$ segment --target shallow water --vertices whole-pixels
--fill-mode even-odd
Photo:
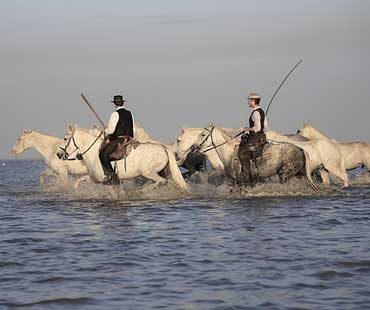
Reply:
[[[128,182],[125,186],[126,192],[114,200],[104,186],[84,184],[76,193],[71,185],[51,184],[41,189],[37,176],[45,167],[41,161],[2,161],[0,167],[0,310],[11,309],[277,309],[370,309],[370,186],[359,177],[354,187],[344,190],[337,186],[314,193],[303,181],[295,180],[284,186],[277,184],[261,185],[247,193],[230,195],[230,188],[225,185],[218,187],[207,184],[205,175],[192,183],[194,197],[183,197],[170,185],[159,189],[146,185],[138,189]]]

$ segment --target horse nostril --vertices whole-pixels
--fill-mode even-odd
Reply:
[[[175,157],[176,161],[179,161],[180,159],[177,153],[175,153]]]

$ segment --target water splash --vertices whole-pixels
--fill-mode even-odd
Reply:
[[[334,185],[327,187],[321,186],[318,192],[313,190],[308,184],[305,178],[293,178],[284,184],[280,184],[277,178],[268,183],[258,184],[254,187],[241,188],[236,186],[219,174],[218,173],[206,173],[200,173],[187,180],[193,192],[189,195],[182,192],[171,182],[160,186],[141,178],[123,181],[121,185],[117,187],[98,184],[91,182],[82,182],[77,190],[74,187],[74,179],[64,181],[56,179],[50,180],[42,186],[43,191],[54,193],[61,193],[79,199],[108,199],[124,201],[141,200],[166,200],[186,198],[211,199],[221,199],[226,198],[237,199],[251,197],[275,197],[290,196],[294,197],[301,196],[324,196],[335,195],[341,192],[340,186]]]

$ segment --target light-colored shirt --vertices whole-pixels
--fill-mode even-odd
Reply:
[[[252,131],[257,132],[261,130],[261,117],[259,112],[253,112],[258,109],[260,108],[258,107],[257,107],[253,109],[252,121],[253,119],[254,123],[254,127],[252,127]],[[268,131],[268,128],[267,117],[265,117],[264,124],[264,132]]]
[[[123,109],[123,107],[117,107],[115,111],[111,114],[108,124],[107,128],[105,129],[105,133],[108,135],[113,134],[116,128],[117,124],[119,120],[119,114],[117,111],[121,109]],[[132,115],[133,125],[133,133],[135,137],[135,128],[134,119]]]

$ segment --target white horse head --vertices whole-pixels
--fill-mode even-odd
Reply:
[[[187,156],[191,151],[192,146],[200,133],[201,133],[202,129],[198,128],[182,128],[180,134],[177,139],[175,144],[174,145],[174,152],[177,163],[181,165],[183,163]]]
[[[328,137],[319,130],[308,123],[304,123],[297,131],[297,135],[298,134],[307,138],[312,139],[328,139]]]
[[[78,126],[72,126],[70,123],[67,128],[67,130],[63,140],[65,140],[63,144],[59,146],[59,149],[57,153],[58,158],[63,160],[80,159],[78,155],[80,151],[80,146],[77,144],[75,136],[75,132],[79,130],[84,130],[81,128],[76,127]],[[90,133],[87,129],[86,133],[88,133],[93,136],[93,133]],[[76,156],[73,159],[72,156]],[[93,131],[97,129],[92,129]]]
[[[191,151],[196,149],[196,141],[201,139],[206,132],[206,128],[183,128],[180,133],[174,146],[174,151],[178,164],[182,164],[186,157]],[[213,168],[217,170],[224,170],[224,165],[220,158],[215,149],[213,149],[206,153],[206,155]],[[211,124],[207,128],[215,127],[216,130],[221,130],[219,131],[223,133],[219,136],[227,140],[234,139],[237,134],[242,130],[239,128],[231,128],[217,127]],[[233,141],[237,143],[237,140],[233,140]]]
[[[212,124],[210,124],[210,125],[202,130],[195,141],[194,142],[192,146],[193,149],[197,149],[201,151],[207,151],[212,149],[216,149],[221,146],[226,144],[227,143],[232,142],[232,138],[221,128]]]
[[[30,143],[28,138],[29,138],[33,131],[31,130],[25,130],[21,136],[18,139],[16,143],[13,147],[12,149],[12,153],[13,157],[17,157],[18,156],[23,152],[32,146]]]

